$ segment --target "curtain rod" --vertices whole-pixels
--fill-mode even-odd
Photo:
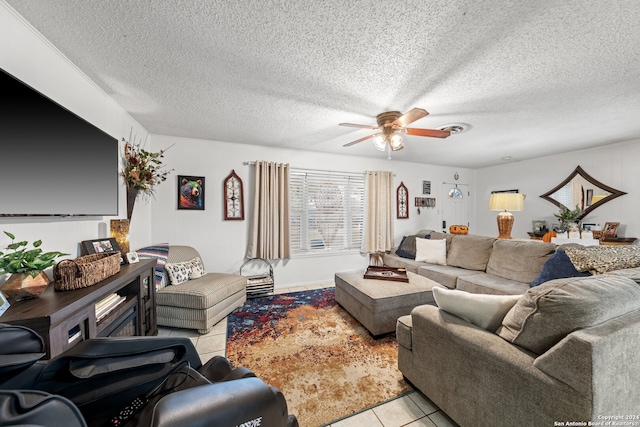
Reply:
[[[290,166],[291,169],[295,169],[296,171],[307,172],[320,172],[336,174],[355,175],[364,174],[364,172],[356,172],[336,171],[332,170],[314,169],[309,169]],[[243,165],[255,165],[256,161],[245,161],[244,160]]]

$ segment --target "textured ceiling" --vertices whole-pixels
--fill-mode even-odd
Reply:
[[[368,141],[346,148],[341,145],[367,135],[371,131],[337,126],[342,122],[374,124],[377,113],[421,107],[432,113],[411,126],[433,128],[457,121],[472,125],[469,131],[443,139],[405,136],[405,149],[391,154],[393,159],[475,168],[501,163],[506,155],[514,161],[640,138],[640,4],[635,0],[539,0],[535,1],[453,0],[388,1],[368,0],[237,0],[155,0],[117,1],[91,0],[5,0],[152,134],[159,134],[383,158]]]

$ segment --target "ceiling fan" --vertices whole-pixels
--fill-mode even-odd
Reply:
[[[404,114],[400,112],[396,111],[383,112],[376,117],[377,121],[377,126],[373,125],[365,125],[346,123],[340,123],[339,126],[344,126],[376,130],[381,131],[348,143],[343,146],[347,147],[369,139],[373,139],[374,146],[380,151],[384,151],[387,143],[393,152],[403,148],[402,134],[427,137],[446,138],[451,134],[451,130],[412,128],[405,127],[409,124],[430,114],[426,110],[419,108],[414,108]]]

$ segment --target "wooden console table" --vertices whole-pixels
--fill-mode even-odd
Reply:
[[[156,259],[144,259],[137,263],[122,265],[120,272],[98,283],[86,288],[66,291],[55,291],[52,283],[39,298],[15,302],[0,318],[0,323],[18,324],[31,328],[44,338],[47,359],[57,356],[82,340],[97,337],[112,336],[157,335],[155,295],[154,268],[156,263]],[[95,304],[114,292],[127,298],[100,321],[96,321]]]

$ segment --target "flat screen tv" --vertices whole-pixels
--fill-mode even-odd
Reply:
[[[0,137],[1,143],[0,182],[0,216],[118,216],[118,199],[119,177],[118,173],[119,147],[117,139],[109,135],[6,72],[0,68]]]

